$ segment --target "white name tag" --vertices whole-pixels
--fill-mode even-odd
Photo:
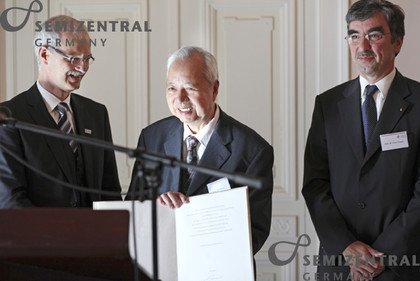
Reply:
[[[409,147],[408,142],[407,133],[408,132],[404,131],[403,132],[399,132],[381,135],[380,136],[382,151],[394,150],[396,149],[405,148]]]
[[[207,185],[209,193],[210,193],[227,190],[231,189],[231,187],[227,178],[226,177],[210,183],[208,184]]]

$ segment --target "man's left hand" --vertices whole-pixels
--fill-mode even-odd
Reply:
[[[160,195],[157,199],[160,204],[168,207],[172,209],[181,207],[184,204],[189,203],[189,199],[183,194],[179,192],[175,192],[171,191],[170,192],[164,193]]]

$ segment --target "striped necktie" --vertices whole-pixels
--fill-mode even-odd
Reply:
[[[199,141],[193,136],[191,135],[186,138],[187,152],[186,162],[189,164],[197,164],[198,161],[197,146],[199,143]],[[191,177],[193,171],[192,169],[188,169],[189,176]]]
[[[58,125],[61,131],[67,134],[73,134],[73,129],[72,131],[71,123],[68,117],[68,114],[69,110],[68,105],[64,102],[62,102],[57,104],[56,109],[60,116],[58,121]],[[71,148],[74,153],[77,151],[77,143],[74,140],[68,141]]]
[[[376,104],[373,97],[374,94],[378,89],[376,85],[369,85],[367,86],[366,87],[366,93],[365,100],[362,105],[362,115],[364,131],[365,142],[366,148],[368,147],[371,140],[371,137],[374,130],[376,126],[377,120],[377,115]]]

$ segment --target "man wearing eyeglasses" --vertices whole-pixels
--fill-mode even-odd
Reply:
[[[45,207],[91,207],[93,200],[121,200],[115,156],[113,152],[80,144],[76,142],[49,137],[21,130],[0,127],[0,208]],[[38,63],[39,73],[37,82],[28,90],[0,105],[9,108],[17,120],[63,131],[68,134],[77,134],[107,141],[112,141],[107,109],[102,105],[72,92],[80,87],[83,78],[94,59],[91,53],[88,34],[85,30],[81,31],[72,30],[71,26],[78,22],[69,16],[57,16],[46,21],[51,27],[58,26],[62,29],[46,29],[44,23],[41,30],[35,34],[35,52]],[[86,187],[94,192],[107,191],[108,195],[77,191],[64,186],[58,182],[45,178],[38,173],[24,166],[8,153],[6,149],[10,150],[33,166],[57,180],[73,185]]]
[[[418,264],[420,260],[420,179],[420,83],[404,77],[395,67],[395,58],[401,49],[404,35],[404,13],[400,7],[384,0],[360,0],[352,5],[346,16],[348,31],[347,39],[352,57],[360,72],[359,77],[327,91],[316,98],[312,122],[308,137],[305,154],[303,193],[320,241],[321,264],[318,268],[320,280],[420,280],[420,272]],[[335,266],[322,262],[326,258],[335,262]],[[339,275],[343,279],[332,279]]]

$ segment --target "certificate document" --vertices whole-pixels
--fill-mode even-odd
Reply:
[[[179,280],[195,280],[199,281],[210,280],[229,280],[254,281],[252,247],[247,188],[243,187],[229,190],[190,197],[190,202],[175,210],[178,272]]]
[[[229,190],[189,197],[190,203],[183,205],[179,208],[172,210],[157,203],[158,225],[159,278],[163,281],[205,281],[209,280],[228,281],[236,280],[247,281],[254,281],[254,275],[248,194],[247,186]],[[135,220],[137,255],[137,260],[141,268],[151,275],[152,271],[151,201],[146,201],[142,203],[135,202]],[[116,202],[94,202],[94,209],[128,209],[132,213],[132,201]],[[130,255],[134,258],[134,247],[131,220],[130,221]]]

